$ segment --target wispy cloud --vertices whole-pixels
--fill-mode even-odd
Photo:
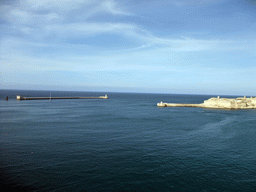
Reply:
[[[83,33],[83,35],[105,33],[111,33],[115,31],[124,32],[127,34],[132,33],[135,26],[131,24],[108,22],[93,22],[92,19],[105,15],[111,15],[115,16],[120,15],[130,16],[132,14],[122,10],[122,8],[113,0],[101,0],[97,1],[89,0],[85,1],[79,0],[75,1],[71,0],[63,0],[50,1],[52,0],[40,1],[35,0],[27,1],[20,1],[14,2],[10,5],[2,5],[0,18],[4,21],[5,28],[9,31],[9,35],[19,33],[33,39],[46,36],[53,32],[57,34],[68,35],[66,34],[74,35]]]
[[[144,29],[143,27],[131,22],[114,22],[104,21],[106,22],[93,21],[92,18],[100,15],[98,14],[108,14],[116,16],[120,15],[129,16],[134,15],[123,10],[119,2],[112,0],[101,0],[97,1],[89,0],[79,0],[75,1],[71,0],[59,0],[53,1],[49,0],[41,1],[34,0],[20,1],[13,5],[6,5],[2,7],[3,12],[2,18],[11,24],[7,26],[11,34],[18,36],[18,32],[24,41],[35,41],[40,44],[47,39],[54,42],[56,40],[61,41],[63,37],[64,39],[83,38],[88,38],[95,35],[104,34],[115,34],[127,38],[131,41],[137,42],[136,48],[145,48],[155,46],[160,46],[169,48],[176,51],[197,51],[210,49],[214,49],[217,47],[229,47],[234,43],[229,40],[225,40],[211,39],[213,40],[198,39],[186,37],[175,38],[158,37],[148,30]],[[73,17],[74,11],[81,11],[83,9],[83,14],[84,22],[77,15]],[[172,0],[171,3],[189,4],[191,2],[187,0],[176,1],[178,0]],[[196,1],[200,4],[205,3],[210,3],[210,1],[207,0],[203,1]],[[75,20],[70,20],[70,16]]]
[[[21,0],[15,1],[10,5],[1,5],[1,11],[2,13],[0,17],[5,20],[11,23],[15,23],[30,24],[35,24],[35,19],[38,23],[38,19],[44,19],[48,18],[47,22],[48,22],[54,19],[67,18],[73,15],[68,14],[74,14],[73,10],[74,11],[78,11],[79,14],[81,10],[83,10],[82,15],[84,19],[96,16],[99,14],[125,15],[133,15],[125,11],[113,0],[100,0],[96,1],[90,0],[54,0],[56,1],[48,0],[41,1],[35,0],[30,0],[26,1]],[[59,20],[59,22],[63,22],[63,20]]]
[[[134,15],[130,12],[125,11],[118,7],[118,4],[113,0],[109,0],[107,1],[102,1],[99,5],[99,10],[106,11],[104,12],[110,13],[114,15]]]
[[[174,5],[179,7],[184,6],[199,6],[209,4],[214,4],[219,3],[224,1],[228,1],[226,0],[172,0],[168,2]]]
[[[73,35],[80,35],[84,36],[93,34],[108,33],[121,33],[128,34],[130,30],[131,31],[132,31],[136,30],[136,26],[130,24],[118,23],[98,23],[94,22],[96,23],[81,23],[63,24],[49,25],[45,26],[45,30],[48,32],[56,32],[60,34],[64,34],[72,36]]]
[[[246,17],[249,13],[244,14],[243,9],[236,15],[238,24],[243,24],[249,18],[251,21],[242,26],[247,27],[244,31],[240,32],[230,24],[228,28],[217,23],[223,19],[215,19],[224,15],[225,21],[229,21],[230,15],[226,13],[225,7],[219,6],[222,11],[216,11],[217,3],[230,0],[191,0],[139,1],[97,0],[46,0],[42,1],[34,0],[18,1],[2,1],[0,18],[2,22],[0,34],[0,54],[3,65],[1,74],[10,82],[20,82],[27,75],[35,79],[35,83],[47,82],[48,78],[43,77],[56,78],[55,74],[62,80],[70,75],[82,82],[100,82],[104,77],[104,83],[115,87],[118,78],[119,84],[128,82],[132,85],[138,86],[138,82],[142,82],[149,87],[154,84],[156,88],[162,82],[164,87],[177,84],[181,85],[189,82],[218,82],[225,81],[236,76],[244,76],[247,80],[251,79],[245,74],[252,74],[255,70],[254,63],[256,51],[256,43],[252,32],[255,27],[251,25],[254,17]],[[201,15],[208,11],[213,11],[208,16],[207,20],[200,20]],[[239,39],[239,35],[246,30],[250,30],[250,38],[246,39],[248,32]],[[194,10],[201,12],[193,15]],[[182,76],[186,76],[187,80],[182,80]],[[138,5],[137,11],[132,8]],[[138,15],[146,15],[147,19]],[[206,29],[210,33],[203,33]],[[186,15],[187,10],[192,12]],[[215,4],[212,10],[211,4]],[[213,21],[210,15],[214,15]],[[233,10],[231,6],[228,11]],[[227,24],[222,21],[222,25]],[[242,63],[243,68],[239,67]],[[210,77],[211,81],[206,79]]]
[[[18,2],[25,7],[28,7],[33,10],[42,10],[42,9],[46,10],[50,10],[54,9],[66,11],[67,10],[79,8],[81,5],[85,4],[89,4],[93,2],[92,0],[75,0],[77,1],[71,0],[53,0],[55,1],[49,0],[40,1],[36,0],[29,0],[25,1],[21,0]]]

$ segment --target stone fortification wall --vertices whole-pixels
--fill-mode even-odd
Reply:
[[[242,98],[230,99],[225,98],[221,98],[217,97],[219,98],[211,98],[207,100],[205,100],[203,104],[204,104],[205,107],[220,108],[232,108],[236,109],[240,108],[255,107],[256,107],[256,98],[245,98],[247,97]]]
[[[247,103],[247,105],[252,106],[256,108],[256,97],[252,97],[254,98],[250,98],[250,99]]]
[[[157,106],[162,107],[198,107],[211,108],[230,109],[256,109],[256,97],[246,98],[247,97],[233,99],[223,98],[218,97],[216,98],[211,98],[207,100],[203,101],[205,102],[201,104],[189,104],[171,103],[164,103],[162,102],[157,104]]]

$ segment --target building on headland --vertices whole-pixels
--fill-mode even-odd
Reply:
[[[158,107],[197,107],[210,108],[229,109],[256,109],[256,97],[247,98],[245,97],[246,96],[233,99],[225,98],[221,98],[218,96],[219,97],[215,98],[214,97],[204,101],[204,103],[198,104],[187,104],[169,103],[164,103],[162,102],[157,104]]]
[[[18,95],[16,96],[17,100],[22,100],[24,98]]]
[[[248,98],[244,97],[232,99],[223,98],[217,97],[219,98],[211,98],[207,100],[205,100],[203,104],[205,107],[216,108],[228,108],[235,109],[252,108],[256,108],[256,98]]]
[[[105,96],[100,96],[100,98],[104,99],[108,99],[108,97],[106,93]]]

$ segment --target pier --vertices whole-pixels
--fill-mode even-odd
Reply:
[[[23,97],[19,95],[17,95],[16,99],[19,100],[45,100],[60,99],[108,99],[108,96],[107,95],[98,97]]]
[[[161,102],[156,104],[158,105],[156,106],[161,107],[203,107],[202,104],[189,104],[175,103],[165,103]]]

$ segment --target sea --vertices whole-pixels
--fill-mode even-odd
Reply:
[[[165,191],[196,191],[200,192],[217,191],[256,191],[256,109],[236,110],[211,109],[184,107],[169,107],[161,108],[157,107],[157,102],[184,103],[201,103],[205,100],[218,95],[190,95],[131,93],[55,91],[7,90],[0,90],[0,181],[2,189],[11,189],[29,191]],[[70,96],[104,96],[106,93],[110,99],[78,99],[44,100],[16,100],[16,95],[27,96],[49,96],[53,97]],[[236,96],[220,96],[232,98]],[[5,101],[7,95],[9,100]]]

